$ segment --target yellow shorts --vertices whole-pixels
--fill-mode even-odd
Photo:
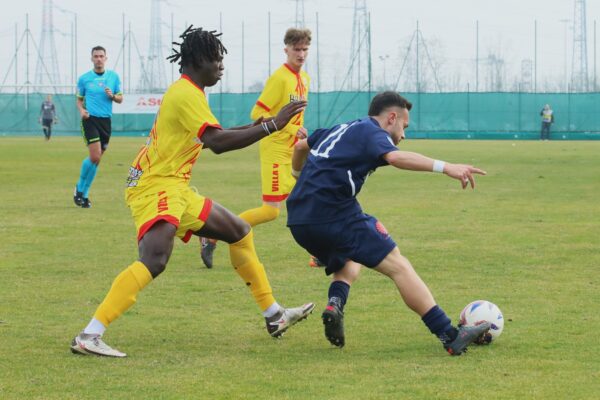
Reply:
[[[261,169],[262,197],[264,202],[280,202],[286,199],[294,187],[296,180],[291,174],[291,164],[288,163],[284,164],[261,161]]]
[[[146,232],[158,221],[166,221],[177,227],[176,236],[187,243],[194,232],[200,230],[204,225],[210,213],[212,206],[212,200],[201,196],[189,187],[190,186],[157,186],[155,190],[148,188],[138,195],[130,190],[127,194],[127,204],[131,211],[136,226],[138,242],[142,239]]]

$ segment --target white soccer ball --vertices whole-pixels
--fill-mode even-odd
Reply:
[[[479,340],[475,343],[480,344],[488,344],[496,340],[502,333],[504,325],[504,320],[502,312],[495,304],[485,300],[477,300],[470,303],[464,308],[460,314],[460,324],[467,326],[476,326],[483,322],[490,322],[491,326],[490,330]]]

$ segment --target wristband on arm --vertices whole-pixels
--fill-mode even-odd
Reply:
[[[432,171],[435,172],[442,173],[444,172],[445,162],[443,161],[438,160],[434,160],[433,167]]]

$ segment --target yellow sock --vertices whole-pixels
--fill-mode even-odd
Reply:
[[[137,294],[148,284],[152,281],[152,277],[148,269],[142,262],[136,261],[119,274],[115,279],[109,291],[104,300],[97,309],[94,317],[98,320],[106,327],[113,321],[120,316],[135,303]]]
[[[254,298],[259,307],[264,311],[275,302],[270,284],[263,266],[258,259],[254,246],[252,229],[243,239],[230,245],[230,258],[235,270],[249,287]]]
[[[268,222],[277,218],[280,212],[279,208],[264,204],[260,207],[256,208],[247,210],[243,212],[239,215],[242,219],[249,223],[252,227],[262,223]]]

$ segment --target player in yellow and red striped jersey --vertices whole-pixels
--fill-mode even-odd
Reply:
[[[306,138],[307,132],[304,126],[304,113],[301,112],[275,134],[260,140],[261,185],[262,189],[262,206],[244,211],[240,216],[252,226],[271,221],[279,217],[281,202],[287,198],[295,183],[295,179],[292,175],[291,160],[294,145],[298,139]],[[275,71],[268,79],[263,90],[251,112],[251,119],[266,118],[271,118],[275,115],[287,104],[297,101],[307,101],[310,83],[309,75],[302,69],[307,57],[311,41],[311,30],[291,28],[286,31],[284,38],[286,62]],[[202,259],[207,268],[212,268],[212,260],[216,242],[202,239]]]
[[[229,242],[231,263],[249,288],[266,321],[267,330],[271,336],[278,337],[292,325],[308,316],[315,306],[311,302],[295,308],[283,308],[275,300],[266,273],[255,252],[251,227],[243,220],[219,204],[193,191],[189,186],[192,168],[203,148],[208,148],[216,154],[245,147],[276,131],[278,126],[282,127],[305,108],[306,102],[292,103],[284,107],[271,119],[260,119],[251,125],[223,130],[211,111],[204,92],[205,87],[214,86],[222,77],[224,48],[217,34],[190,27],[180,37],[184,40],[169,58],[173,62],[180,60],[182,78],[170,86],[165,95],[146,144],[138,154],[131,165],[127,182],[126,199],[136,224],[139,252],[139,259],[130,265],[116,277],[109,291],[88,325],[72,340],[71,349],[74,353],[125,358],[126,354],[110,347],[101,338],[108,325],[130,308],[136,301],[137,294],[163,271],[171,254],[175,235],[185,242],[194,234]]]

